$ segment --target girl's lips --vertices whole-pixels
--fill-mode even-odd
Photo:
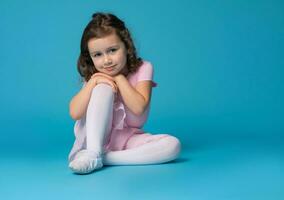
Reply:
[[[104,68],[108,71],[112,71],[114,68],[114,66],[106,68]]]

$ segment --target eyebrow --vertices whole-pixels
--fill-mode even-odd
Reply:
[[[106,50],[108,50],[113,48],[117,48],[121,47],[117,44],[118,45],[113,45],[107,48]],[[93,51],[91,52],[89,53],[91,54],[93,54],[99,52],[101,51]]]

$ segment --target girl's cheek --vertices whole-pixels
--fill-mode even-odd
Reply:
[[[100,64],[101,63],[97,60],[99,59],[92,59],[93,63],[95,66],[99,66]]]

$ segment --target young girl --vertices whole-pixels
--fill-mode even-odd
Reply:
[[[136,50],[129,32],[125,26],[124,22],[112,14],[102,13],[95,13],[83,33],[81,41],[81,52],[78,61],[78,70],[84,81],[83,87],[72,99],[70,103],[70,115],[76,121],[74,129],[76,139],[72,149],[69,155],[69,168],[76,173],[81,174],[86,174],[92,172],[101,168],[105,165],[139,165],[164,163],[176,159],[180,153],[181,145],[177,138],[167,134],[161,134],[153,135],[149,133],[145,133],[141,128],[146,121],[149,112],[151,95],[151,89],[157,85],[153,80],[153,68],[150,62],[143,60],[136,55]]]

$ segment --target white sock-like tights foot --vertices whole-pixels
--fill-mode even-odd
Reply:
[[[74,159],[69,164],[70,169],[79,174],[86,174],[103,167],[102,156],[100,155],[104,153],[103,145],[106,137],[110,132],[112,124],[114,96],[111,86],[102,83],[97,85],[92,91],[91,97],[88,106],[86,116],[86,140],[87,145],[86,149],[82,150],[76,154]]]
[[[69,167],[71,170],[78,174],[85,174],[90,173],[103,167],[103,165],[101,155],[100,155],[94,151],[89,150],[85,149],[86,150],[81,150],[81,151],[77,153],[73,161],[70,162]]]

